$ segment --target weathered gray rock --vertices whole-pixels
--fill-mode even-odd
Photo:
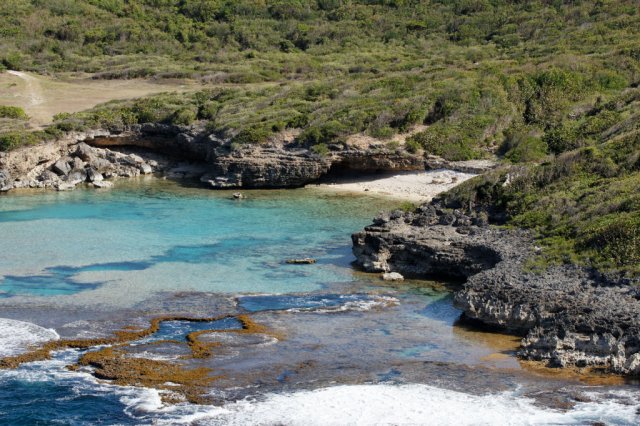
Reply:
[[[0,192],[6,192],[12,189],[13,188],[11,176],[9,174],[6,170],[0,170]]]
[[[72,169],[69,163],[72,160],[68,157],[65,157],[58,160],[52,165],[51,170],[60,176],[64,176],[68,174],[71,170]]]
[[[200,179],[214,188],[237,188],[241,187],[254,188],[299,187],[318,179],[328,171],[331,163],[329,159],[313,156],[306,150],[285,150],[266,147],[252,147],[217,156],[213,160],[210,173]]]
[[[85,165],[85,163],[83,160],[78,157],[73,157],[73,159],[71,163],[72,170],[80,170],[84,169]]]
[[[95,187],[98,188],[109,188],[113,187],[113,183],[109,181],[95,181],[91,184]]]
[[[114,164],[110,161],[105,158],[95,158],[89,162],[89,167],[101,173],[107,172],[108,171],[112,171],[114,168]]]
[[[424,162],[426,170],[434,170],[443,169],[452,170],[464,173],[479,174],[486,172],[497,167],[497,162],[493,160],[477,160],[455,161],[449,161],[437,156],[432,155],[428,155]]]
[[[85,170],[83,169],[76,169],[69,173],[65,179],[65,182],[74,185],[74,186],[87,180],[87,174]]]
[[[95,169],[91,168],[87,170],[87,181],[90,182],[100,182],[104,180],[104,178],[102,174]]]
[[[59,182],[55,187],[56,190],[59,191],[69,191],[75,189],[76,184],[67,182]]]
[[[525,336],[519,355],[525,358],[544,361],[553,366],[596,366],[619,374],[640,375],[640,289],[621,277],[608,277],[584,268],[573,266],[554,266],[542,273],[532,273],[525,268],[526,262],[535,251],[533,240],[528,233],[477,225],[485,222],[477,217],[468,217],[460,212],[441,209],[437,202],[410,213],[396,213],[380,216],[362,232],[352,235],[353,251],[360,266],[371,272],[396,271],[405,275],[466,280],[455,296],[455,304],[464,311],[466,317]]]
[[[94,161],[96,155],[96,151],[90,146],[84,142],[80,142],[77,146],[75,152],[75,156],[81,159],[86,162],[90,162]]]
[[[149,174],[153,173],[153,169],[152,168],[149,164],[145,163],[143,163],[139,165],[139,169],[142,174]]]
[[[42,184],[36,178],[44,168],[52,170],[60,176],[65,176],[74,170],[92,168],[107,178],[114,176],[131,177],[163,170],[147,158],[144,149],[169,156],[178,161],[187,161],[198,165],[187,171],[184,166],[168,173],[168,177],[181,178],[200,177],[202,182],[213,188],[231,188],[250,187],[263,188],[298,187],[315,181],[329,173],[423,170],[424,164],[421,156],[388,149],[382,144],[365,149],[347,146],[343,144],[331,144],[329,152],[325,157],[315,154],[308,148],[294,144],[295,131],[289,135],[283,134],[264,144],[238,147],[197,125],[190,127],[148,123],[132,126],[128,129],[97,130],[80,133],[70,133],[52,143],[43,143],[9,152],[0,157],[0,167],[16,178],[14,186],[26,187]],[[126,154],[109,150],[113,147],[124,150],[137,147],[137,154]]]
[[[359,264],[366,270],[372,272],[382,272],[397,271],[406,276],[422,277],[427,276],[444,276],[456,279],[464,279],[483,270],[493,267],[500,259],[499,253],[486,241],[485,237],[476,237],[468,233],[466,228],[452,226],[459,220],[454,214],[448,213],[437,214],[435,210],[416,215],[395,212],[389,216],[381,216],[375,219],[373,225],[366,227],[364,232],[357,233],[352,236],[353,250]],[[505,236],[496,231],[492,238],[498,245]]]

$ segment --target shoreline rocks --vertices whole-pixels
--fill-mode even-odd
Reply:
[[[24,147],[8,152],[0,152],[0,191],[5,192],[15,188],[67,188],[84,181],[90,183],[116,177],[130,177],[160,172],[171,178],[194,178],[213,189],[242,188],[280,188],[301,187],[331,174],[389,172],[424,170],[424,161],[421,156],[385,148],[383,144],[360,149],[339,144],[331,145],[326,155],[318,155],[306,147],[298,146],[293,139],[280,138],[264,144],[240,145],[221,139],[198,126],[184,127],[150,123],[133,126],[125,131],[96,130],[70,133],[57,140]],[[122,155],[122,151],[127,151],[138,150]]]
[[[543,273],[528,271],[527,262],[536,251],[532,236],[523,231],[498,229],[487,225],[482,218],[467,216],[460,211],[443,209],[435,202],[408,213],[398,212],[380,216],[363,231],[352,235],[353,249],[358,265],[368,272],[396,272],[413,277],[433,277],[462,281],[461,288],[455,295],[455,305],[464,311],[464,317],[523,336],[519,357],[546,362],[550,367],[596,367],[615,373],[636,376],[640,375],[640,288],[622,277],[608,276],[577,266],[553,266]]]

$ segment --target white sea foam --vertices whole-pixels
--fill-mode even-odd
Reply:
[[[55,340],[59,339],[59,335],[52,329],[47,329],[32,323],[10,319],[0,318],[0,357],[17,355],[25,352],[31,347],[51,340]]]
[[[286,312],[297,313],[304,312],[325,313],[344,312],[349,311],[364,312],[379,308],[386,308],[400,304],[399,303],[399,299],[389,296],[375,296],[371,298],[359,300],[350,300],[344,303],[334,306],[316,307],[294,308],[287,309]]]
[[[97,380],[85,373],[70,371],[64,367],[77,358],[79,351],[68,350],[56,353],[54,360],[31,363],[30,367],[5,371],[1,374],[28,381],[71,381],[77,394],[115,394],[125,406],[125,412],[137,422],[164,425],[185,425],[192,424],[213,426],[220,425],[394,425],[545,425],[589,424],[595,422],[618,425],[640,425],[638,393],[626,390],[618,391],[595,390],[587,394],[594,402],[580,402],[568,411],[551,410],[535,405],[533,401],[523,397],[516,392],[508,392],[479,396],[419,384],[403,385],[342,385],[311,391],[265,395],[257,399],[248,399],[218,407],[189,404],[166,404],[162,402],[162,391],[151,389],[115,386]]]
[[[258,401],[245,400],[228,405],[220,409],[211,409],[212,417],[203,424],[212,425],[353,425],[421,424],[436,425],[510,425],[555,424],[582,424],[601,421],[610,424],[638,424],[640,419],[637,413],[640,402],[628,405],[616,400],[610,399],[586,403],[579,403],[572,409],[565,412],[541,408],[528,399],[521,397],[514,393],[507,393],[479,396],[437,388],[426,385],[373,385],[339,386],[312,391],[304,391],[288,394],[272,394]]]

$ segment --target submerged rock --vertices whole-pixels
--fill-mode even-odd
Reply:
[[[316,260],[312,258],[298,258],[296,259],[290,259],[286,260],[286,263],[289,264],[315,264],[316,262]]]
[[[92,183],[94,187],[99,188],[109,188],[113,187],[113,183],[109,181],[95,181]]]

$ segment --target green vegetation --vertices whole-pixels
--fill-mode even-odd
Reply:
[[[452,160],[486,157],[500,148],[514,131],[530,135],[503,153],[513,162],[525,162],[573,148],[613,117],[601,117],[605,122],[575,128],[564,121],[570,115],[609,99],[640,80],[640,18],[636,2],[629,0],[559,1],[457,0],[449,1],[393,0],[5,0],[0,5],[0,64],[6,68],[52,73],[69,72],[91,72],[95,78],[191,78],[225,86],[228,90],[194,97],[165,95],[148,101],[148,105],[110,105],[114,112],[101,108],[98,117],[82,115],[61,127],[93,126],[112,118],[117,122],[156,120],[185,125],[203,119],[211,130],[234,138],[237,143],[258,143],[285,128],[303,128],[300,141],[310,146],[344,140],[348,135],[361,132],[384,139],[422,122],[431,126],[411,138],[406,149],[441,155]],[[137,116],[117,118],[119,107]]]
[[[10,106],[0,106],[0,118],[16,119],[21,120],[27,120],[28,116],[27,115],[22,108]]]
[[[21,116],[0,129],[0,149],[6,150],[71,131],[95,127],[124,128],[136,123],[157,122],[179,125],[200,124],[209,131],[233,141],[234,145],[262,143],[284,129],[300,129],[299,141],[318,155],[326,155],[329,145],[361,132],[385,140],[420,123],[428,127],[409,138],[403,148],[412,153],[436,154],[453,161],[500,155],[507,165],[495,174],[467,183],[446,197],[450,204],[487,210],[495,221],[536,230],[545,248],[539,262],[571,261],[638,272],[639,157],[640,12],[635,0],[537,1],[494,0],[6,0],[0,3],[0,69],[17,69],[45,73],[90,73],[95,78],[192,78],[217,87],[192,94],[165,94],[132,101],[111,102],[87,112],[60,115],[44,132],[28,133]]]
[[[464,207],[473,206],[476,210],[489,211],[493,220],[499,223],[531,229],[537,234],[544,249],[532,266],[542,268],[551,263],[582,263],[604,270],[616,269],[635,275],[640,273],[640,89],[629,89],[610,102],[585,112],[584,117],[566,121],[573,130],[565,141],[579,148],[563,153],[540,164],[507,166],[491,174],[466,182],[443,197],[449,207]]]
[[[0,150],[5,150],[25,144],[19,141],[31,138],[31,135],[24,129],[27,129],[27,121],[29,118],[22,108],[11,106],[0,106]],[[11,143],[7,142],[11,139]]]

